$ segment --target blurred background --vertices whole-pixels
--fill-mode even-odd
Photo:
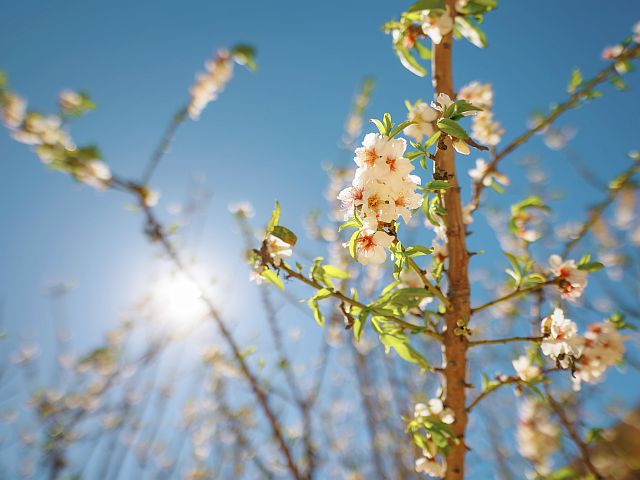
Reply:
[[[431,79],[414,77],[401,66],[380,26],[409,5],[378,1],[324,2],[82,2],[0,1],[3,23],[0,33],[0,64],[15,89],[40,111],[54,110],[57,92],[66,88],[87,90],[98,108],[71,126],[75,142],[98,144],[111,170],[126,178],[139,178],[173,113],[188,100],[188,89],[203,64],[219,48],[243,42],[257,47],[257,72],[237,68],[229,85],[198,121],[183,124],[151,183],[161,196],[156,212],[166,225],[176,225],[175,241],[198,277],[209,284],[211,296],[270,393],[297,455],[303,451],[304,418],[286,406],[296,397],[280,391],[290,387],[274,337],[283,340],[293,375],[303,392],[320,386],[316,420],[319,478],[380,478],[411,478],[412,454],[399,417],[410,412],[416,392],[436,392],[437,377],[421,376],[386,358],[380,345],[354,350],[338,319],[322,331],[302,303],[312,292],[292,285],[285,297],[250,283],[244,258],[248,237],[228,206],[245,200],[253,205],[249,230],[264,228],[276,198],[283,204],[282,223],[300,234],[295,254],[307,265],[317,255],[328,256],[326,239],[311,227],[331,225],[326,195],[330,166],[351,167],[352,146],[344,143],[344,125],[365,76],[375,81],[364,118],[364,133],[372,130],[366,120],[389,112],[398,120],[406,115],[404,100],[432,99]],[[288,475],[249,392],[225,359],[225,346],[201,309],[198,292],[176,273],[144,235],[142,217],[119,192],[97,191],[44,168],[30,150],[0,134],[0,225],[0,319],[2,326],[0,404],[0,478],[263,478]],[[455,43],[455,85],[459,87],[473,80],[492,83],[495,93],[494,111],[510,139],[525,130],[532,114],[564,99],[571,69],[579,66],[587,79],[604,67],[601,50],[627,36],[640,11],[636,1],[503,2],[485,21],[489,47],[482,51],[465,42]],[[512,183],[503,196],[491,191],[488,212],[504,209],[531,191],[542,191],[554,210],[537,253],[542,262],[566,236],[568,224],[584,221],[587,207],[603,199],[601,188],[631,163],[626,153],[638,147],[636,113],[640,98],[637,74],[630,74],[626,93],[607,87],[605,97],[564,116],[557,125],[560,144],[540,135],[502,164]],[[512,431],[515,419],[513,393],[506,389],[495,397],[506,405],[504,418],[489,408],[472,422],[469,478],[521,478],[524,461],[514,452]],[[631,322],[639,313],[637,248],[622,230],[615,232],[617,253],[628,255],[627,264],[599,257],[612,270],[599,272],[589,287],[590,308],[571,318],[583,326],[625,306]],[[591,424],[605,429],[619,423],[638,403],[636,335],[629,344],[629,363],[608,375],[580,405]],[[493,298],[506,264],[496,232],[500,233],[488,214],[477,216],[469,249],[487,253],[474,258],[475,304]],[[511,370],[510,361],[518,347],[498,347],[478,365],[489,374]],[[58,409],[61,398],[84,413],[51,425],[42,409]],[[512,318],[492,313],[485,333],[517,330]],[[569,445],[554,460],[558,466],[571,464],[575,453]],[[376,448],[396,452],[376,467],[371,456]],[[463,174],[482,154],[458,159]],[[367,410],[379,411],[378,427],[367,422]],[[595,237],[583,248],[595,253],[601,242]],[[269,333],[274,317],[281,331],[272,338]],[[532,181],[532,169],[545,175]],[[361,281],[368,273],[356,266]],[[323,420],[336,426],[325,432]]]

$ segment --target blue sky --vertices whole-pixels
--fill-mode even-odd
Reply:
[[[171,151],[156,174],[154,184],[162,193],[160,212],[173,202],[182,202],[193,173],[203,174],[213,196],[203,235],[194,251],[219,283],[233,291],[223,307],[237,320],[252,312],[255,293],[246,285],[239,236],[226,207],[230,202],[247,199],[256,206],[256,221],[266,220],[276,197],[283,203],[283,220],[288,226],[301,232],[305,214],[312,208],[323,207],[326,178],[320,165],[340,156],[338,142],[354,92],[364,75],[373,75],[377,82],[369,112],[378,118],[386,111],[399,118],[405,114],[404,101],[432,96],[431,80],[415,77],[400,65],[379,25],[399,14],[405,3],[374,1],[324,2],[114,1],[0,1],[4,20],[0,35],[0,68],[8,73],[12,87],[28,99],[34,109],[53,110],[57,93],[66,87],[88,90],[99,108],[71,127],[76,143],[98,143],[112,170],[123,176],[139,176],[169,117],[184,101],[195,74],[217,48],[243,42],[257,47],[259,70],[254,75],[239,67],[224,94],[205,111],[200,121],[183,124]],[[0,225],[0,302],[8,330],[35,333],[51,320],[43,291],[50,282],[66,278],[78,283],[69,303],[69,316],[78,346],[93,344],[143,290],[154,258],[141,231],[141,217],[123,209],[128,199],[118,193],[93,191],[43,167],[24,145],[13,143],[5,132],[0,134]],[[459,41],[455,46],[455,86],[475,79],[492,83],[496,92],[495,113],[507,130],[506,140],[524,130],[528,114],[563,98],[572,67],[581,67],[586,78],[602,67],[601,49],[624,38],[640,15],[640,7],[634,1],[571,1],[557,2],[505,2],[485,20],[490,46],[484,51]],[[578,128],[574,147],[593,170],[610,179],[628,163],[625,152],[637,147],[637,122],[619,120],[634,117],[640,96],[637,75],[631,74],[630,91],[623,94],[605,86],[606,97],[563,118],[560,124]],[[579,207],[595,202],[594,191],[577,179],[560,154],[546,150],[536,138],[522,152],[542,155],[546,171],[558,173],[553,186],[570,189],[571,195],[559,208],[558,212],[581,219]],[[482,244],[491,231],[480,226],[473,241]],[[504,163],[506,173],[519,173],[513,157]],[[484,261],[493,262],[497,257],[491,253]]]

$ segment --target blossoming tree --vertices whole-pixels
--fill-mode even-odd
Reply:
[[[567,99],[532,119],[530,128],[503,145],[504,129],[494,116],[492,85],[475,81],[456,90],[452,62],[456,39],[484,48],[487,41],[480,25],[497,5],[496,0],[420,0],[382,27],[390,35],[394,52],[410,74],[432,78],[433,100],[407,102],[407,118],[395,123],[388,113],[372,121],[372,127],[355,150],[353,166],[331,170],[332,225],[312,225],[311,232],[329,245],[330,262],[318,256],[308,268],[294,260],[298,236],[283,224],[279,202],[258,244],[254,246],[247,207],[237,205],[233,210],[247,237],[252,279],[284,291],[302,286],[313,291],[307,303],[317,324],[332,331],[343,324],[352,340],[353,364],[359,380],[371,438],[372,469],[355,470],[363,478],[411,478],[404,457],[411,456],[415,472],[451,479],[464,478],[467,452],[475,448],[472,415],[501,387],[514,386],[519,396],[518,450],[530,463],[534,476],[549,478],[606,478],[608,474],[592,461],[588,443],[598,436],[597,428],[586,433],[566,408],[584,384],[600,383],[610,368],[623,362],[627,324],[623,307],[609,312],[606,319],[583,328],[571,319],[590,306],[586,299],[591,273],[624,266],[611,255],[616,249],[604,217],[606,207],[616,202],[619,206],[618,225],[637,245],[640,227],[632,228],[639,154],[632,151],[630,167],[608,183],[602,201],[591,209],[585,221],[554,245],[543,261],[541,243],[550,208],[544,192],[527,196],[512,205],[506,217],[488,212],[504,252],[507,280],[485,282],[486,290],[472,281],[470,262],[483,252],[470,252],[467,242],[490,188],[500,194],[511,180],[499,170],[503,162],[537,133],[553,148],[563,147],[567,134],[553,127],[557,117],[598,98],[605,83],[624,90],[624,77],[640,54],[640,25],[635,26],[632,35],[605,51],[606,67],[589,80],[577,69],[570,76]],[[199,296],[230,352],[228,359],[249,390],[266,422],[260,425],[277,446],[283,471],[295,479],[316,477],[321,459],[322,440],[311,433],[323,430],[317,400],[319,384],[303,393],[289,367],[277,324],[271,323],[276,349],[305,428],[301,447],[294,446],[283,430],[282,417],[273,407],[273,392],[265,386],[222,315],[186,263],[152,210],[159,197],[148,184],[182,121],[195,120],[230,80],[235,63],[253,67],[253,49],[243,45],[218,52],[192,87],[190,101],[173,118],[141,181],[125,179],[111,173],[95,146],[77,147],[66,129],[66,122],[94,107],[86,93],[64,92],[59,96],[59,114],[48,116],[26,110],[25,102],[3,80],[0,95],[4,121],[14,139],[32,146],[43,163],[93,187],[120,190],[134,196],[145,219],[145,233],[198,288]],[[408,371],[427,380],[418,387],[407,378],[392,391],[408,394],[412,408],[392,420],[409,434],[394,440],[397,448],[380,448],[377,430],[386,420],[371,401],[362,344],[377,342],[403,362],[392,370]],[[576,446],[580,466],[554,470],[551,459],[564,433]],[[350,145],[359,134],[371,84],[366,82],[347,124],[345,145]],[[502,344],[518,344],[518,354],[505,362],[514,368],[510,375],[486,370],[496,364],[490,352]],[[585,245],[582,256],[576,252],[593,232],[601,254],[597,262]],[[455,156],[485,155],[469,168]],[[463,191],[465,169],[471,179],[471,191]],[[256,468],[267,477],[269,468],[256,461]],[[236,436],[241,449],[250,440]],[[266,295],[264,309],[274,314]]]

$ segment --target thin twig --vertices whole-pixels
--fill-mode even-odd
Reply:
[[[526,131],[517,137],[503,149],[495,152],[492,160],[489,164],[483,176],[474,183],[472,199],[470,203],[472,211],[477,210],[479,203],[481,194],[485,187],[484,180],[497,170],[497,166],[500,160],[521,146],[535,134],[543,130],[554,122],[559,116],[575,107],[582,99],[587,98],[588,94],[592,92],[594,88],[608,79],[610,75],[616,74],[616,64],[620,62],[633,59],[640,55],[640,45],[635,45],[624,52],[609,65],[580,87],[564,102],[556,106],[548,115],[537,122],[535,126]]]
[[[171,144],[177,132],[178,128],[184,121],[187,117],[188,108],[185,106],[178,110],[167,127],[161,139],[149,160],[142,177],[142,184],[148,184],[159,163],[168,151]]]

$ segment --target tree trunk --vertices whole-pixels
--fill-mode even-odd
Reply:
[[[459,440],[458,444],[454,445],[447,459],[447,469],[445,478],[449,480],[464,478],[464,464],[466,448],[464,438],[467,424],[466,399],[466,374],[468,342],[466,337],[454,334],[459,321],[468,321],[470,314],[470,289],[468,273],[468,265],[469,257],[467,252],[460,189],[456,174],[455,161],[455,153],[450,141],[445,140],[446,149],[438,149],[436,153],[436,167],[446,172],[452,185],[445,193],[444,198],[446,211],[447,239],[449,257],[448,276],[449,287],[447,295],[452,307],[445,314],[446,331],[444,333],[444,342],[443,353],[444,357],[445,395],[444,399],[446,406],[453,410],[455,418],[452,428]],[[445,93],[454,99],[454,92],[452,74],[452,34],[444,36],[440,45],[434,45],[432,61],[433,84],[436,93]],[[455,15],[455,0],[446,0],[451,15]]]

